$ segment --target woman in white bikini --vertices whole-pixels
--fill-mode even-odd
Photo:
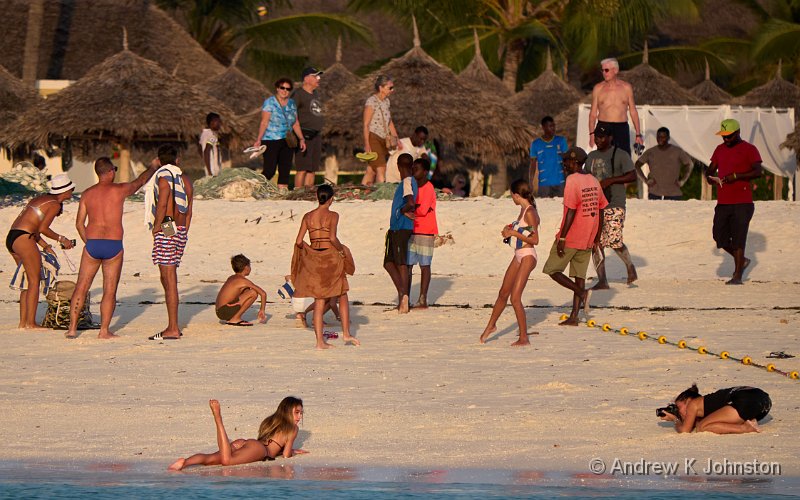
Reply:
[[[75,186],[66,174],[58,174],[52,179],[50,192],[31,199],[13,223],[6,239],[6,246],[17,264],[22,262],[27,282],[27,290],[20,290],[20,315],[19,328],[31,329],[40,328],[35,319],[38,304],[41,266],[41,257],[39,246],[46,252],[53,253],[52,246],[41,237],[45,236],[60,243],[62,247],[68,249],[73,247],[73,241],[54,232],[50,227],[55,217],[61,214],[63,202],[72,196]]]
[[[540,221],[531,189],[527,181],[520,179],[511,184],[512,201],[521,208],[518,219],[511,224],[504,226],[501,233],[504,241],[510,244],[516,251],[507,269],[497,298],[488,323],[479,340],[481,344],[485,343],[489,336],[496,331],[496,323],[505,308],[510,296],[519,328],[519,339],[511,346],[522,346],[529,345],[526,316],[521,298],[528,279],[537,262],[537,255],[534,247],[539,241],[538,228]]]
[[[293,445],[298,433],[298,426],[303,416],[303,401],[292,396],[282,399],[275,413],[263,420],[260,426],[257,439],[238,439],[230,442],[223,424],[219,401],[211,399],[209,403],[215,423],[219,451],[208,454],[199,453],[186,458],[180,458],[167,468],[168,470],[179,471],[191,465],[218,465],[227,466],[274,460],[279,454],[288,459],[297,454],[304,454],[309,452],[301,449],[293,449]]]

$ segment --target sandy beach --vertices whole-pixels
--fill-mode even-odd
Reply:
[[[383,244],[390,202],[342,202],[332,207],[341,214],[339,237],[352,249],[358,269],[350,281],[354,332],[363,345],[316,352],[311,330],[295,329],[291,306],[274,293],[288,270],[300,216],[314,205],[304,202],[198,200],[183,265],[178,269],[183,340],[159,343],[146,340],[167,324],[158,271],[150,260],[151,237],[143,225],[143,203],[126,203],[125,261],[112,328],[122,338],[100,342],[91,330],[68,342],[60,332],[18,332],[17,293],[4,286],[0,298],[0,398],[5,416],[0,436],[7,444],[6,461],[164,464],[195,451],[213,451],[215,440],[207,399],[219,398],[230,437],[255,437],[259,423],[288,394],[306,401],[299,444],[312,453],[289,460],[308,466],[387,466],[433,468],[481,468],[588,473],[590,459],[638,461],[705,461],[778,462],[783,475],[800,476],[800,446],[796,441],[800,382],[742,364],[583,326],[574,328],[556,326],[572,296],[540,272],[561,217],[560,200],[540,200],[541,228],[540,261],[523,295],[532,335],[530,348],[512,349],[517,327],[509,307],[487,345],[477,343],[513,251],[501,243],[500,228],[515,218],[518,210],[509,199],[478,198],[438,203],[440,233],[451,233],[455,243],[436,249],[430,298],[436,307],[402,316],[388,310],[396,298],[389,278],[382,268]],[[714,247],[710,232],[714,202],[652,202],[629,199],[625,236],[640,277],[636,287],[626,287],[622,262],[610,254],[607,266],[613,289],[593,294],[590,318],[603,323],[729,353],[789,371],[800,370],[800,358],[767,360],[770,351],[783,351],[800,356],[800,261],[794,252],[800,203],[757,202],[746,254],[753,260],[742,287],[724,285],[733,270],[732,260]],[[655,411],[694,381],[703,393],[736,385],[754,385],[769,392],[774,404],[758,435],[677,434],[655,417]],[[220,326],[212,307],[219,286],[230,273],[229,257],[241,251],[253,261],[252,279],[268,291],[268,322],[248,329]],[[73,238],[77,203],[70,202],[52,228]],[[0,278],[7,284],[14,269],[10,255],[0,258]],[[0,223],[9,228],[20,207],[0,209]],[[100,277],[91,289],[93,314],[99,315]],[[62,279],[76,280],[63,259]],[[68,253],[78,265],[81,247]],[[417,297],[418,273],[411,295]]]

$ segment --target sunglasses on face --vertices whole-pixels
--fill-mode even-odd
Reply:
[[[280,90],[282,90],[287,91],[287,92],[292,90],[292,88],[290,87],[284,87],[282,86],[277,88]]]
[[[387,88],[389,92],[390,91],[394,91],[394,86],[391,86]]]
[[[613,70],[610,68],[602,68],[602,72],[605,73],[611,72]]]

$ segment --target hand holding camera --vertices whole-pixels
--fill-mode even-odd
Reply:
[[[661,418],[667,420],[675,420],[680,419],[680,414],[678,408],[675,403],[669,403],[666,407],[658,408],[656,410],[656,415]],[[672,415],[675,419],[665,418],[667,414]]]

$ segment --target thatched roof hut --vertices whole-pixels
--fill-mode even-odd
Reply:
[[[21,113],[37,103],[40,99],[38,93],[32,88],[23,84],[24,83],[7,71],[4,67],[0,66],[0,125],[11,121]]]
[[[264,100],[273,94],[261,83],[235,67],[244,46],[242,46],[234,57],[229,67],[223,72],[196,85],[195,88],[221,101],[238,115],[248,113],[261,106]]]
[[[344,90],[351,87],[361,80],[361,79],[342,64],[342,41],[340,36],[337,42],[335,61],[334,64],[324,70],[319,86],[317,90],[323,103],[327,103],[337,95]]]
[[[44,146],[68,136],[72,142],[89,147],[99,143],[113,142],[121,144],[122,149],[151,149],[154,143],[169,141],[185,142],[199,135],[205,124],[205,116],[210,111],[215,111],[226,117],[225,126],[237,138],[243,128],[230,109],[218,100],[173,77],[158,65],[127,50],[123,50],[90,70],[82,79],[25,112],[0,132],[3,142],[11,146],[26,144]],[[123,176],[130,173],[122,166]]]
[[[645,44],[642,63],[628,71],[622,71],[618,74],[618,78],[633,85],[635,104],[640,105],[698,105],[703,104],[701,100],[670,78],[664,75],[648,64],[648,48],[646,42]]]
[[[479,38],[476,31],[474,33],[474,43],[475,51],[474,56],[469,65],[460,72],[457,77],[460,82],[465,85],[476,85],[482,89],[503,97],[509,97],[513,94],[493,72],[489,68],[482,56]]]
[[[556,126],[556,134],[565,136],[569,144],[575,144],[577,135],[577,122],[579,113],[578,111],[580,103],[591,104],[592,96],[589,94],[578,101],[572,104],[563,111],[555,116],[554,119]],[[541,126],[537,124],[536,128],[537,134],[541,134]]]
[[[421,49],[418,36],[415,36],[414,47],[403,56],[391,61],[363,80],[345,90],[327,105],[324,135],[327,142],[344,149],[362,146],[363,108],[366,99],[374,92],[373,83],[377,74],[388,74],[393,78],[396,90],[392,97],[392,118],[401,135],[409,134],[419,125],[425,125],[442,145],[445,155],[481,161],[498,161],[504,158],[525,158],[533,131],[505,100],[488,92],[482,93],[459,82],[451,70],[436,61]]]
[[[548,47],[546,70],[532,81],[524,85],[523,89],[511,98],[511,103],[520,110],[528,123],[534,126],[539,126],[542,118],[549,115],[554,117],[582,99],[582,94],[571,85],[562,80],[553,70],[552,59]]]
[[[705,77],[704,81],[690,89],[690,92],[704,103],[714,105],[726,104],[730,102],[733,96],[726,92],[714,83],[710,77],[710,70],[708,61],[706,59],[705,68]]]
[[[742,96],[732,99],[731,104],[747,106],[772,107],[795,108],[796,111],[800,111],[800,88],[782,78],[781,73],[781,64],[779,63],[775,77],[767,83],[754,89]]]
[[[781,148],[792,149],[795,153],[798,159],[798,163],[800,163],[800,121],[798,121],[793,132],[787,135],[785,142],[781,143]]]
[[[187,81],[198,82],[222,72],[225,68],[201,47],[178,23],[148,0],[83,0],[57,1],[47,0],[43,13],[40,41],[38,40],[36,79],[55,79],[78,80],[94,66],[123,49],[119,35],[124,27],[128,30],[131,50],[171,71],[179,65],[179,75]],[[0,63],[16,76],[22,77],[30,1],[26,0],[0,0],[0,27],[3,33],[3,42],[0,46]]]

